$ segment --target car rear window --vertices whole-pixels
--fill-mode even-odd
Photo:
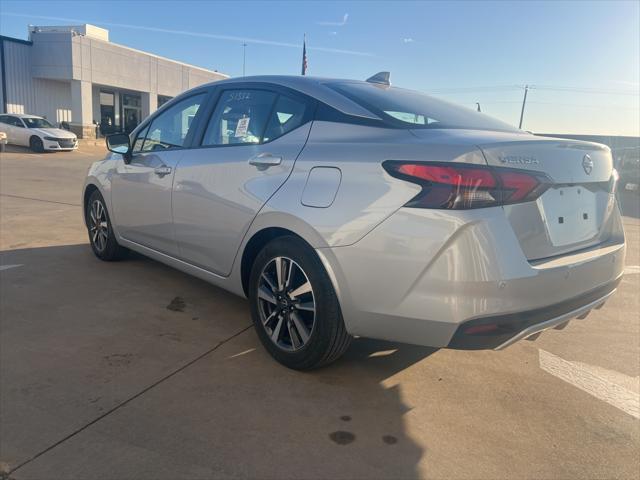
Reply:
[[[438,128],[442,129],[446,128],[509,131],[518,131],[515,127],[468,108],[462,107],[415,91],[370,83],[356,82],[335,82],[327,84],[328,86],[379,116],[387,123],[396,127],[409,129]]]

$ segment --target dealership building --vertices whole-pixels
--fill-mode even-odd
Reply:
[[[130,132],[143,119],[171,98],[186,90],[208,82],[224,79],[227,75],[144,52],[109,42],[109,31],[90,24],[75,26],[29,26],[29,41],[0,36],[1,100],[2,112],[32,114],[46,117],[51,123],[62,125],[77,134],[79,138],[95,138],[97,132],[104,134],[120,131]]]

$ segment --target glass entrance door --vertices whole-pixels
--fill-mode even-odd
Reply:
[[[100,91],[99,95],[100,101],[100,131],[103,136],[107,135],[116,131],[115,104],[115,97],[114,92]]]
[[[140,95],[130,94],[122,94],[122,119],[123,129],[125,133],[131,133],[140,122],[142,117],[141,100]]]

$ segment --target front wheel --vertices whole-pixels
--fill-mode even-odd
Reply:
[[[252,268],[249,289],[249,296],[253,321],[261,342],[276,360],[289,368],[301,370],[312,369],[331,363],[341,356],[350,344],[351,337],[346,331],[337,297],[330,280],[320,260],[311,247],[296,236],[279,237],[267,244],[259,254]]]
[[[44,152],[44,148],[43,144],[42,139],[36,136],[32,136],[30,139],[29,146],[30,144],[30,149],[34,152],[38,153],[42,153]]]
[[[113,261],[123,259],[127,254],[129,250],[119,245],[113,231],[108,212],[103,198],[99,191],[95,190],[90,196],[85,207],[86,221],[91,247],[95,255],[102,260],[107,261]]]

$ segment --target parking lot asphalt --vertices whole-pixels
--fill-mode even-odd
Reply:
[[[623,197],[628,245],[626,274],[617,293],[605,307],[559,331],[546,332],[534,342],[523,341],[501,352],[440,350],[357,338],[340,362],[310,373],[293,372],[274,362],[262,349],[251,324],[246,301],[137,254],[119,263],[102,263],[91,254],[81,217],[80,194],[86,168],[105,154],[101,147],[85,147],[76,152],[38,155],[11,146],[0,160],[0,478],[37,479],[366,478],[638,478],[640,470],[639,376],[640,372],[640,226],[637,195]]]

